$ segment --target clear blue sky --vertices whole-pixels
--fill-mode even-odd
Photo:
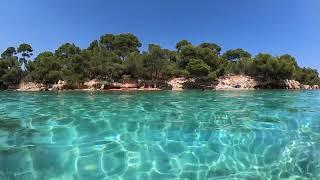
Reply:
[[[25,41],[32,45],[36,53],[46,50],[54,50],[61,44],[65,42],[73,42],[84,49],[90,42],[105,33],[118,33],[131,32],[137,35],[144,46],[151,43],[157,43],[163,47],[173,49],[178,40],[187,39],[196,44],[205,41],[217,43],[222,46],[223,50],[241,47],[254,54],[261,52],[267,52],[276,55],[288,53],[296,57],[300,65],[309,66],[320,69],[320,0],[314,0],[156,0],[50,0],[0,0],[0,50],[2,51],[9,46],[15,46]]]

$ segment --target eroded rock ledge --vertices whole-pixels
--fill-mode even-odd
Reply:
[[[145,90],[167,90],[180,91],[186,89],[193,89],[226,90],[243,90],[266,89],[303,89],[308,90],[319,89],[319,85],[306,85],[302,84],[297,81],[293,80],[285,80],[277,82],[269,82],[261,81],[257,80],[252,77],[244,75],[236,75],[228,74],[230,75],[220,76],[217,80],[208,82],[199,81],[199,80],[191,78],[174,78],[168,81],[148,81],[140,80],[136,81],[116,82],[108,82],[100,80],[95,79],[81,83],[68,83],[61,80],[56,83],[52,85],[46,85],[41,83],[31,82],[21,82],[17,89],[19,91],[49,91],[74,90],[111,90],[116,91]]]
[[[232,90],[237,89],[241,90],[256,89],[256,88],[259,83],[258,81],[257,81],[253,78],[249,76],[243,75],[224,75],[226,76],[219,77],[217,81],[217,83],[215,87],[216,90]]]
[[[108,82],[100,80],[95,79],[88,81],[87,81],[83,83],[70,83],[60,80],[56,83],[52,85],[49,84],[47,85],[41,83],[33,82],[21,82],[17,88],[17,91],[51,91],[72,90],[84,90],[88,91],[93,90],[107,90],[118,91],[141,90],[146,90],[150,91],[166,89],[170,88],[166,82],[164,81],[147,81],[125,82]]]
[[[17,90],[20,91],[45,91],[47,88],[47,86],[41,83],[31,82],[22,82],[18,85]]]

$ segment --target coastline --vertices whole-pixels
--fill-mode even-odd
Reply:
[[[110,83],[99,80],[94,79],[83,83],[71,84],[61,80],[55,84],[51,85],[33,82],[24,82],[20,83],[18,87],[12,89],[12,90],[22,92],[52,91],[112,91],[121,91],[125,92],[130,91],[163,91],[161,90],[178,91],[190,90],[195,89],[213,91],[238,91],[270,89],[298,90],[320,90],[319,85],[306,85],[302,84],[295,80],[285,80],[277,82],[278,83],[272,82],[258,81],[252,77],[244,75],[235,75],[229,74],[224,76],[220,77],[216,80],[207,82],[199,82],[195,79],[189,78],[174,78],[170,80],[166,81],[156,82],[144,81],[118,82]]]
[[[92,89],[70,89],[54,91],[50,91],[30,90],[21,90],[17,89],[9,90],[0,90],[0,92],[3,91],[23,92],[73,92],[71,91],[78,92],[150,92],[165,91],[178,92],[191,91],[195,90],[200,91],[227,92],[233,92],[255,91],[272,90],[276,90],[295,91],[315,91],[320,90],[320,89],[276,89],[278,88],[270,89],[271,88],[265,89],[241,89],[234,88],[236,89],[207,89],[203,90],[199,89],[189,89],[177,90],[157,89],[110,89],[106,90]]]

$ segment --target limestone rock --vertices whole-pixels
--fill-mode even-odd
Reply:
[[[288,89],[300,89],[301,87],[300,88],[300,83],[298,81],[294,80],[290,80],[286,79],[288,80],[284,80],[285,88]]]
[[[312,89],[312,86],[308,85],[301,85],[301,88],[305,90],[309,90]]]
[[[257,85],[258,84],[256,80],[249,76],[243,75],[231,75],[230,74],[220,77],[219,78],[215,87],[216,90],[225,90],[242,89],[254,89]]]
[[[171,86],[173,91],[180,91],[184,89],[184,82],[185,84],[188,80],[185,78],[175,78],[171,79],[169,82],[168,80],[168,85]]]
[[[135,83],[119,83],[116,82],[112,83],[112,86],[115,88],[138,88],[138,85]]]
[[[99,80],[95,79],[92,79],[92,80],[84,82],[83,87],[85,89],[99,89],[103,86],[103,82]]]
[[[320,88],[319,85],[314,85],[313,84],[312,89],[319,89]]]
[[[58,83],[57,83],[53,85],[51,90],[53,91],[64,90],[66,85],[66,82],[62,80],[59,80]]]
[[[316,90],[320,88],[319,85],[301,85],[301,88],[305,90]]]
[[[43,91],[47,90],[47,88],[44,84],[40,83],[32,82],[21,82],[19,85],[17,90],[20,91]]]

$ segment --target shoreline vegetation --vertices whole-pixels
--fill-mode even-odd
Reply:
[[[140,51],[142,44],[136,36],[130,33],[123,34],[106,34],[95,40],[86,48],[82,49],[71,43],[62,44],[55,52],[44,51],[33,58],[33,47],[25,42],[18,47],[9,47],[1,54],[0,63],[0,89],[5,90],[31,91],[80,90],[120,90],[124,91],[133,90],[180,90],[187,89],[234,90],[257,89],[319,89],[320,81],[319,74],[315,68],[300,67],[294,57],[287,54],[279,56],[263,53],[253,56],[248,52],[242,49],[233,49],[222,52],[222,48],[218,44],[205,42],[195,46],[186,40],[182,40],[176,44],[176,50],[163,49],[159,45],[149,44],[147,51]]]

